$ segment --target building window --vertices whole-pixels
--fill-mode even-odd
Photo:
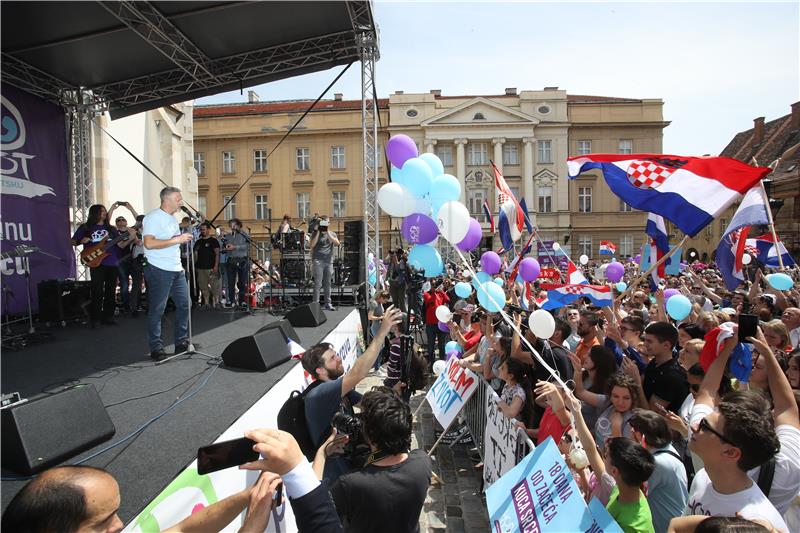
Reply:
[[[234,152],[224,151],[222,154],[222,164],[223,162],[222,172],[225,174],[231,174],[235,173],[235,156]]]
[[[487,197],[487,191],[484,189],[473,189],[468,191],[468,206],[471,217],[480,222],[488,222],[483,211],[483,204]]]
[[[505,143],[503,147],[503,165],[519,165],[519,155],[518,144],[514,143]]]
[[[513,186],[509,184],[509,188],[512,193],[517,200],[518,201],[522,199],[519,185]]]
[[[345,191],[336,191],[332,193],[333,202],[332,215],[335,218],[341,218],[346,216],[346,210]]]
[[[203,216],[207,216],[207,200],[206,196],[198,196],[198,210]]]
[[[720,237],[724,233],[727,228],[729,223],[728,219],[723,217],[719,219],[720,229]]]
[[[468,153],[468,164],[472,166],[479,166],[488,164],[488,158],[487,143],[470,143]]]
[[[310,215],[310,192],[300,192],[296,193],[297,213],[297,217],[303,219],[307,219]]]
[[[268,266],[271,259],[269,250],[268,245],[266,241],[254,241],[256,245],[256,256],[259,262],[261,262],[266,267]]]
[[[268,218],[267,195],[261,194],[255,196],[255,218],[258,220],[267,220]]]
[[[590,235],[580,235],[578,241],[579,255],[586,255],[589,257],[593,257],[593,253],[592,238]]]
[[[592,140],[577,140],[577,155],[589,155],[592,151]]]
[[[633,256],[633,247],[634,247],[632,234],[623,234],[620,239],[620,245],[618,251],[618,255],[622,257],[629,257]]]
[[[537,188],[538,192],[538,212],[543,213],[548,213],[552,212],[552,198],[553,190],[552,186],[540,186]]]
[[[345,169],[345,146],[331,146],[331,169]]]
[[[306,171],[310,170],[310,152],[309,148],[296,148],[296,170],[301,171]]]
[[[619,139],[619,154],[633,154],[633,141],[630,139]]]
[[[578,211],[582,213],[590,213],[592,210],[592,187],[579,187],[578,194]]]
[[[194,152],[194,167],[199,177],[205,175],[205,159],[204,152]]]
[[[230,220],[236,217],[236,202],[235,197],[232,201],[230,195],[226,195],[228,196],[223,196],[223,205],[227,204],[227,206],[225,207],[223,215],[226,221]]]
[[[438,144],[435,149],[435,154],[439,157],[444,167],[453,166],[452,145],[444,145]]]
[[[537,144],[538,146],[538,163],[552,163],[552,159],[551,140],[539,140]]]
[[[619,211],[622,212],[632,212],[633,208],[631,206],[621,199],[619,201]]]
[[[265,150],[259,149],[254,151],[254,172],[262,173],[267,171],[267,151]]]

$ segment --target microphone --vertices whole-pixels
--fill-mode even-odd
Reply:
[[[189,217],[192,222],[196,222],[197,221],[197,217],[185,206],[181,206],[180,209]]]

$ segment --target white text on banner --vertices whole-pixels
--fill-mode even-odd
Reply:
[[[467,369],[462,369],[457,358],[453,357],[449,361],[446,370],[440,374],[426,395],[426,399],[430,405],[434,415],[443,428],[447,429],[468,400],[478,387],[479,379],[474,373]]]

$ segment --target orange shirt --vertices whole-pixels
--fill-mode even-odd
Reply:
[[[590,342],[587,343],[583,338],[580,340],[575,350],[576,355],[580,358],[581,362],[584,363],[588,357],[591,348],[596,345],[600,344],[596,336],[593,335]]]

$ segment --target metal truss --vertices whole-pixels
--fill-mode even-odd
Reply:
[[[2,53],[2,71],[3,81],[51,102],[61,105],[63,99],[72,88],[64,82],[6,53]]]
[[[95,202],[95,190],[92,169],[92,153],[91,148],[92,120],[94,113],[92,109],[92,96],[88,92],[79,90],[68,95],[71,101],[81,103],[70,106],[67,110],[66,119],[67,120],[70,180],[70,206],[73,231],[87,220],[89,207]],[[87,279],[87,270],[83,268],[76,252],[76,263],[78,267],[78,279]]]

